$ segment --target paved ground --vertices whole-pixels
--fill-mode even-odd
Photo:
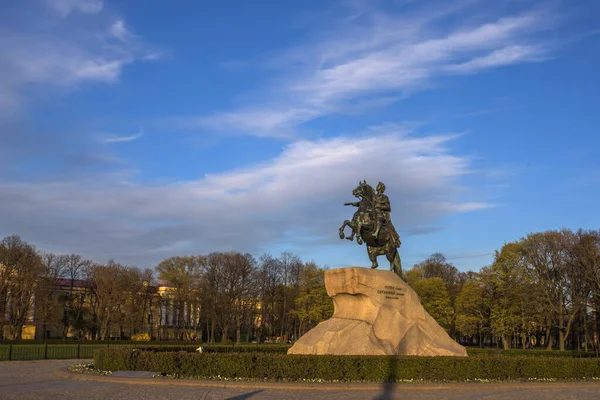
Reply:
[[[502,384],[408,385],[389,387],[382,385],[375,390],[298,390],[267,388],[213,388],[203,387],[148,385],[72,380],[58,376],[56,372],[77,361],[37,361],[33,362],[0,362],[0,400],[19,400],[38,399],[42,400],[97,399],[139,399],[146,400],[161,399],[194,400],[215,399],[243,400],[248,399],[308,399],[312,400],[329,399],[375,399],[379,400],[398,399],[406,400],[417,399],[486,399],[501,400],[532,399],[589,399],[600,398],[600,384],[595,383],[531,384]]]

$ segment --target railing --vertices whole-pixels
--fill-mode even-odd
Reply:
[[[92,359],[96,350],[109,347],[130,348],[148,348],[159,347],[165,349],[173,348],[179,351],[184,348],[189,351],[193,351],[200,345],[208,349],[215,347],[221,348],[221,351],[241,347],[250,349],[260,347],[272,347],[275,351],[282,346],[289,347],[285,345],[271,344],[267,345],[249,344],[227,345],[211,345],[189,342],[143,342],[117,341],[100,343],[96,342],[83,342],[73,343],[21,343],[0,343],[0,361],[42,360],[47,359]]]
[[[110,344],[81,344],[8,344],[0,345],[0,361],[25,360],[60,359],[93,359],[94,351],[101,348],[105,348],[110,346]]]

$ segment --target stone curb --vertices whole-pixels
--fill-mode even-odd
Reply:
[[[117,377],[95,375],[72,372],[65,368],[61,368],[54,371],[54,375],[61,378],[75,380],[113,383],[170,386],[205,387],[236,389],[306,390],[339,391],[349,390],[354,391],[425,391],[457,390],[461,391],[487,389],[522,389],[595,388],[600,389],[600,382],[555,382],[541,383],[537,382],[509,383],[481,383],[413,384],[401,383],[397,384],[323,383],[246,382],[224,381],[139,378]]]

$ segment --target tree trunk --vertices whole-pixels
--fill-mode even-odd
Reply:
[[[566,338],[562,329],[562,327],[560,327],[559,330],[559,349],[561,352],[565,351],[565,347],[564,343]]]
[[[598,341],[600,337],[600,307],[596,306],[597,309],[595,313],[594,335],[594,344],[596,353],[599,353],[600,349],[600,344]],[[596,305],[600,304],[600,302],[596,301]]]
[[[107,340],[107,336],[109,332],[110,326],[110,321],[108,320],[101,322],[101,340]]]
[[[195,326],[195,330],[196,340],[198,340],[202,343],[202,337],[201,320],[201,313],[202,309],[200,304],[196,304],[196,313],[194,322]],[[198,330],[200,327],[200,336],[198,339]]]
[[[246,343],[249,343],[254,332],[253,327],[253,315],[252,311],[249,311],[248,324],[248,329],[246,339]]]
[[[271,322],[269,328],[269,338],[271,341],[274,335],[274,331],[275,327],[274,328],[275,322],[275,301],[273,300],[271,305],[270,322]]]
[[[502,336],[501,338],[502,342],[503,350],[508,350],[510,349],[510,345],[509,338],[506,336]]]
[[[589,335],[588,329],[587,312],[587,308],[583,307],[583,315],[584,335],[584,351],[586,352],[588,351]]]
[[[207,343],[212,343],[211,340],[211,333],[209,323],[209,319],[210,319],[208,315],[207,314],[206,323],[207,339]]]
[[[546,341],[546,350],[552,350],[552,342],[551,331],[551,327],[548,327],[546,331],[546,337],[545,335]]]
[[[13,340],[22,340],[22,331],[23,325],[21,324],[17,325],[19,326],[14,327],[13,334]]]
[[[222,342],[226,339],[228,339],[228,327],[229,329],[228,323],[226,326],[225,324],[222,330],[222,335],[221,342]]]
[[[279,336],[283,339],[284,334],[286,334],[286,315],[287,317],[286,310],[286,300],[285,293],[286,289],[284,286],[283,306],[283,312],[281,326],[280,330],[280,334]]]
[[[236,316],[236,343],[241,343],[241,318],[239,314],[239,312]]]
[[[565,350],[564,345],[565,338],[564,331],[564,312],[563,299],[562,292],[559,299],[559,310],[558,314],[559,330],[559,348],[560,352]]]

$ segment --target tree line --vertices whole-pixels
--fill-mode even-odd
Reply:
[[[153,269],[144,269],[120,264],[112,260],[104,264],[95,263],[76,254],[60,255],[40,251],[14,234],[0,241],[0,317],[0,334],[4,333],[4,339],[21,339],[24,326],[34,324],[42,330],[44,339],[49,327],[60,326],[60,338],[72,337],[98,339],[118,338],[127,339],[138,333],[148,333],[150,337],[159,339],[200,340],[211,343],[219,342],[282,341],[293,340],[332,315],[333,306],[326,293],[324,283],[324,269],[313,262],[304,262],[296,255],[285,251],[278,258],[266,253],[256,260],[252,255],[232,252],[193,256],[173,257],[163,260]],[[162,285],[167,286],[160,294],[156,289]]]
[[[516,347],[526,348],[535,345],[563,350],[567,347],[572,349],[598,351],[598,338],[600,330],[600,230],[576,230],[563,229],[532,233],[519,240],[505,243],[495,254],[493,262],[478,272],[460,272],[440,254],[435,254],[406,272],[406,281],[418,293],[425,308],[452,336],[463,343],[475,345],[497,345],[505,349]]]
[[[131,268],[112,261],[99,265],[76,255],[58,255],[40,252],[17,236],[9,236],[0,242],[0,315],[1,332],[8,326],[9,338],[18,339],[35,302],[35,316],[38,326],[60,325],[63,337],[75,331],[75,336],[105,339],[109,337],[128,338],[137,333],[147,332],[154,338],[171,338],[181,340],[200,340],[211,343],[281,340],[294,340],[333,314],[333,305],[324,288],[324,268],[286,251],[277,258],[266,253],[257,259],[250,255],[234,252],[167,258],[152,269]],[[493,262],[477,271],[462,272],[438,252],[404,272],[405,281],[418,293],[425,308],[458,342],[470,345],[527,348],[530,344],[563,350],[567,348],[598,351],[598,339],[600,331],[600,231],[563,229],[532,233],[519,240],[505,243],[495,254]],[[157,295],[156,288],[160,281],[169,283],[167,295]],[[58,295],[55,283],[59,280],[64,283]],[[85,287],[83,291],[77,287],[82,281]]]

